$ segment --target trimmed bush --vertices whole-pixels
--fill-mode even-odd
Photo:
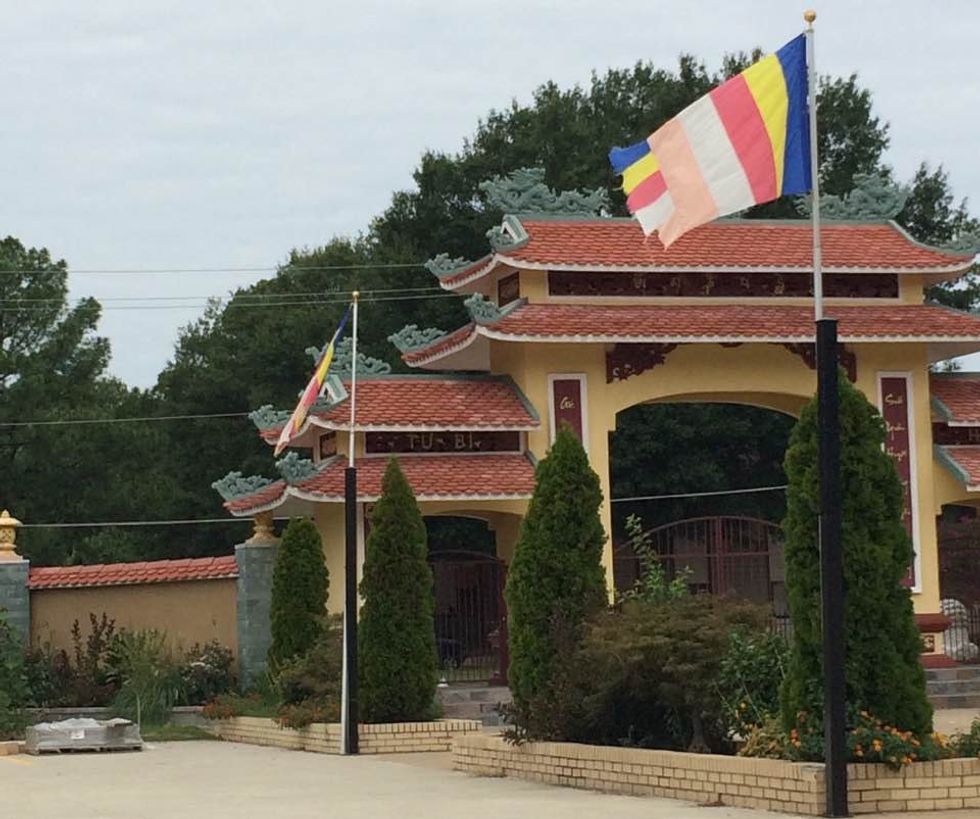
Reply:
[[[20,737],[26,722],[22,708],[28,704],[30,694],[24,660],[24,649],[20,640],[7,623],[2,609],[0,609],[0,741]]]
[[[270,606],[272,644],[269,651],[270,665],[274,668],[309,651],[321,635],[323,618],[325,617],[329,578],[324,558],[320,536],[315,524],[310,519],[293,519],[287,526],[281,539],[274,569]]]
[[[437,679],[437,664],[434,625],[433,577],[427,561],[426,529],[412,490],[394,457],[389,462],[382,483],[382,495],[372,511],[370,532],[366,542],[364,572],[360,590],[363,600],[359,624],[359,703],[363,722],[388,722],[424,720],[432,717]]]
[[[556,623],[565,632],[576,629],[590,615],[602,609],[607,603],[605,575],[601,561],[602,547],[606,537],[598,514],[602,498],[598,477],[590,467],[587,456],[581,444],[568,428],[564,427],[559,432],[549,454],[537,465],[536,486],[522,527],[508,575],[506,598],[508,607],[510,663],[509,680],[518,713],[547,689],[557,670]]]
[[[843,533],[842,540],[846,595],[844,621],[846,652],[846,700],[855,712],[864,711],[901,731],[924,736],[931,732],[932,710],[926,698],[925,675],[919,658],[923,646],[915,623],[910,592],[903,584],[914,554],[903,524],[903,488],[891,458],[884,450],[885,426],[875,407],[842,375],[839,379],[841,468]],[[815,398],[804,407],[786,453],[786,471],[789,483],[785,523],[787,588],[794,635],[789,671],[782,692],[782,714],[785,730],[795,729],[801,711],[820,722],[822,711],[821,610],[818,529],[819,493],[817,403]]]

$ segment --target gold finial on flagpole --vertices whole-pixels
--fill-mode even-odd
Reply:
[[[816,11],[812,9],[808,9],[804,11],[803,18],[811,27],[817,16]]]

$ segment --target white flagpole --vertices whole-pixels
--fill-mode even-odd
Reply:
[[[815,321],[820,321],[823,317],[822,255],[820,221],[819,165],[817,139],[817,77],[815,65],[813,21],[817,18],[815,12],[809,11],[804,16],[808,26],[805,31],[808,74],[809,137],[810,145],[811,193],[813,284],[814,306]]]
[[[348,468],[345,475],[345,601],[343,631],[343,654],[341,708],[341,753],[345,755],[359,753],[358,724],[356,699],[357,681],[356,653],[357,587],[357,503],[355,458],[356,380],[359,291],[353,291],[353,302],[351,361],[349,449]]]
[[[349,467],[355,467],[355,430],[356,408],[356,373],[358,330],[358,311],[359,291],[353,291],[352,341],[350,411],[349,452]]]

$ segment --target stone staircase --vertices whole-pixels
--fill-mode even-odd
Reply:
[[[935,709],[948,709],[959,708],[980,710],[980,666],[960,666],[949,668],[926,669],[928,696]]]
[[[506,723],[498,712],[500,705],[510,703],[512,699],[510,690],[505,686],[493,686],[482,684],[455,683],[437,689],[437,699],[443,707],[443,719],[472,719],[479,720],[486,726],[498,726]]]

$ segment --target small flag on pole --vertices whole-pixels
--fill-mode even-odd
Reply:
[[[298,403],[291,416],[283,428],[276,445],[275,452],[276,457],[287,447],[292,439],[298,434],[306,419],[310,409],[326,388],[328,371],[333,358],[337,342],[342,334],[352,309],[348,307],[334,335],[323,352],[312,376],[302,394]]]
[[[790,194],[801,194],[811,191],[810,144],[808,125],[806,48],[804,35],[799,36],[696,101],[644,140],[626,148],[612,148],[609,158],[615,172],[622,174],[628,209],[638,220],[646,236],[656,231],[665,248],[686,232],[716,218]]]

